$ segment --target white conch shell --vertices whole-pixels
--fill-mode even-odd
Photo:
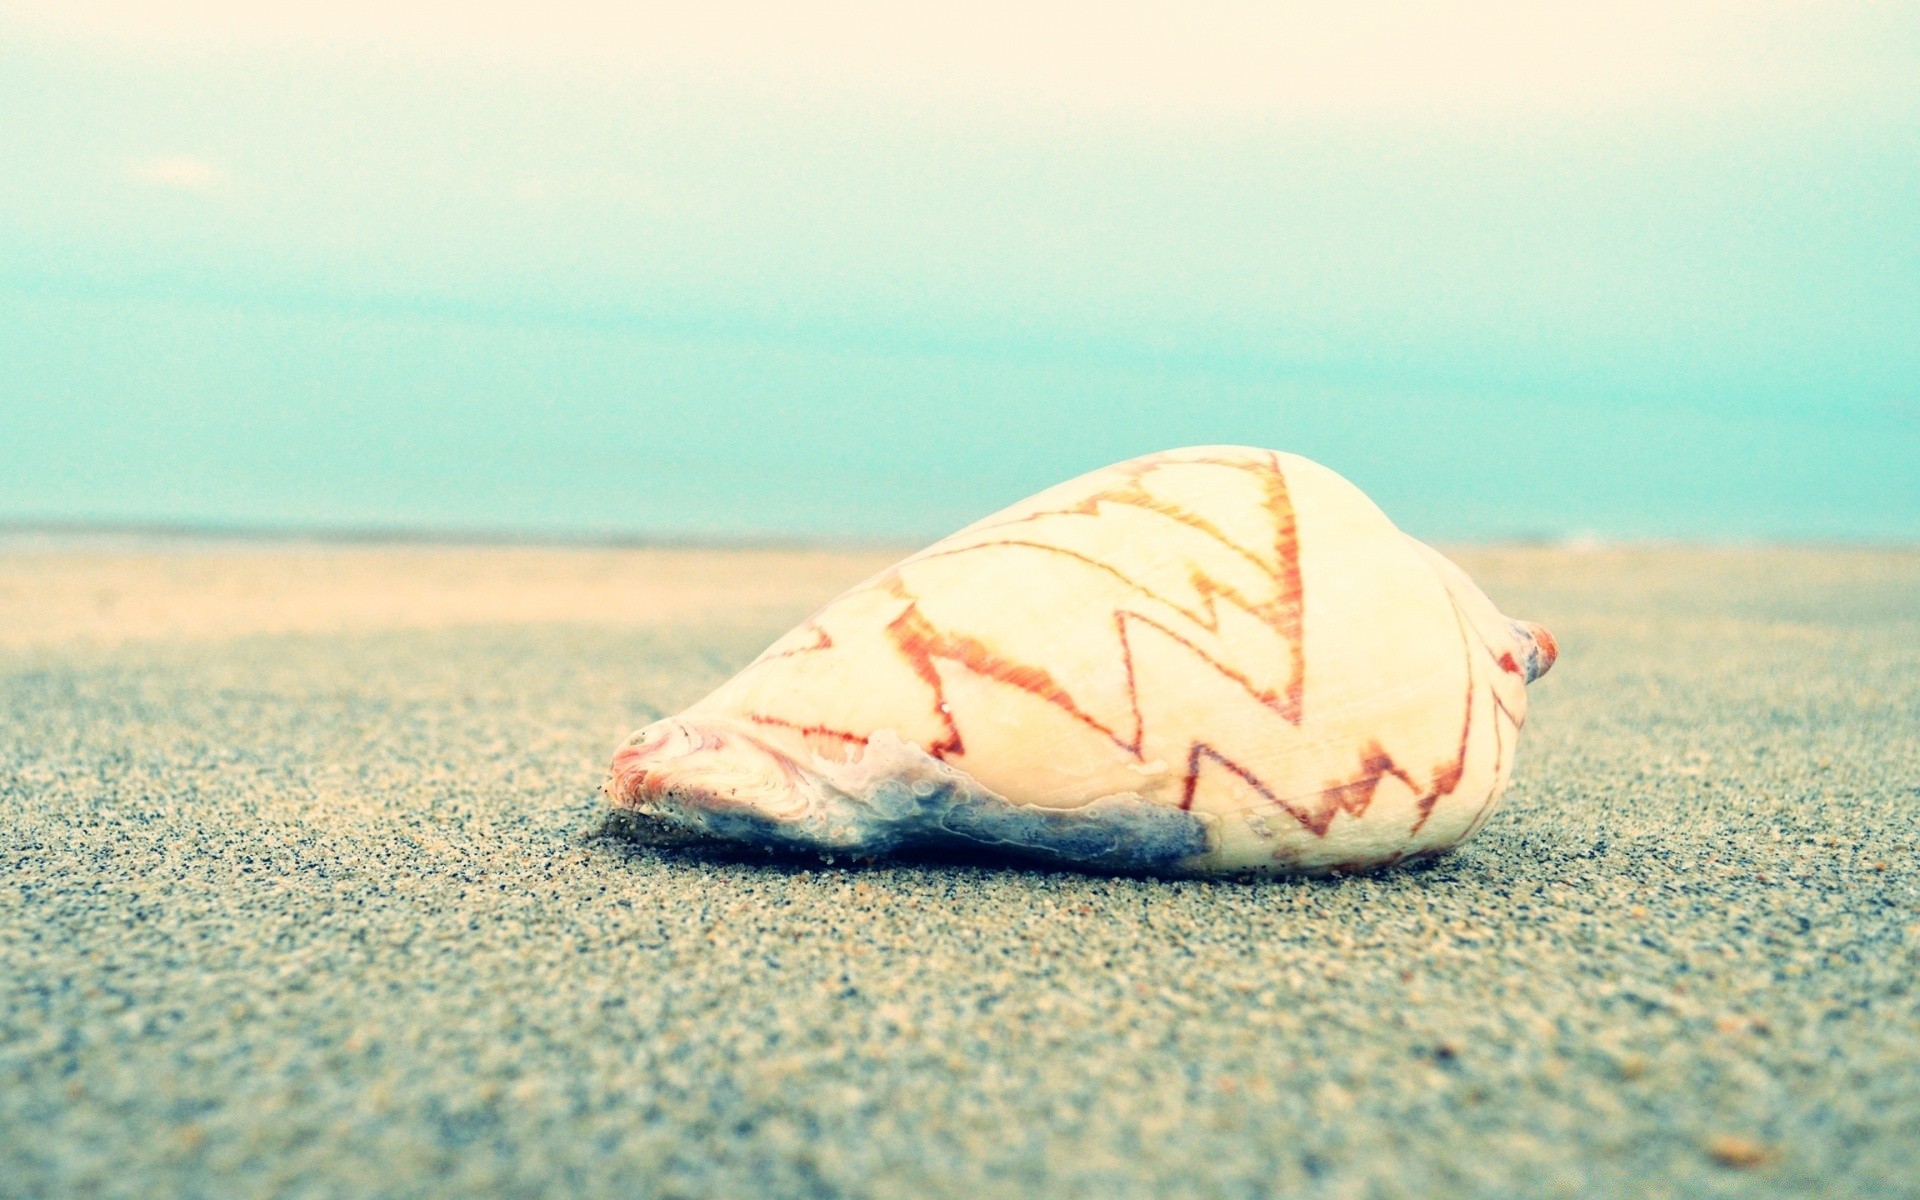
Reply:
[[[1504,618],[1456,565],[1398,530],[1361,492],[1332,471],[1297,456],[1243,447],[1198,447],[1136,458],[1059,485],[954,534],[847,592],[780,639],[740,674],[682,714],[641,729],[615,757],[607,790],[613,802],[710,835],[778,846],[870,856],[909,846],[979,846],[1092,867],[1177,873],[1308,872],[1372,867],[1447,851],[1485,821],[1507,781],[1526,708],[1525,684],[1547,671],[1557,650],[1544,629]]]

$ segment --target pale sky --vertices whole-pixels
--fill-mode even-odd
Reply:
[[[1307,453],[1350,475],[1412,531],[1438,536],[1920,537],[1920,4],[793,5],[0,3],[0,517],[738,536],[931,536],[1076,471],[1165,445],[1235,440]]]

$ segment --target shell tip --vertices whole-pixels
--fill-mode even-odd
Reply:
[[[1558,656],[1557,641],[1545,627],[1529,622],[1518,622],[1530,640],[1531,646],[1526,665],[1526,682],[1531,683],[1543,676],[1550,670]]]

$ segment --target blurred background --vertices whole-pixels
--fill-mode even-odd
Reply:
[[[1442,540],[1632,538],[1920,539],[1920,4],[902,4],[234,3],[0,4],[0,522],[727,540],[917,539],[936,535],[1063,477],[1139,452],[1195,442],[1251,442],[1317,457],[1358,482],[1409,531]]]

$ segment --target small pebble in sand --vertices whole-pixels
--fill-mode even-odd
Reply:
[[[1737,1169],[1750,1169],[1771,1163],[1779,1157],[1779,1149],[1765,1142],[1744,1136],[1723,1133],[1710,1136],[1704,1145],[1709,1156],[1720,1165]]]

